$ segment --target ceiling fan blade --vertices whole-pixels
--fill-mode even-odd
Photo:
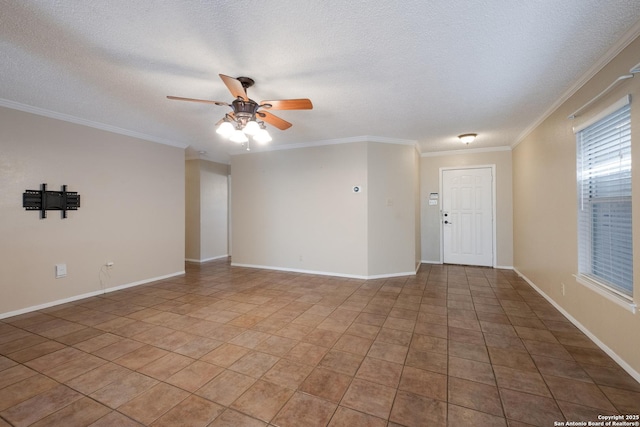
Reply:
[[[221,106],[230,106],[230,104],[224,102],[208,100],[197,99],[180,97],[172,96],[167,96],[167,98],[171,100],[175,100],[193,102],[205,103],[209,104],[213,104]]]
[[[231,93],[235,98],[242,97],[245,101],[249,99],[247,95],[246,91],[242,84],[238,79],[228,76],[222,74],[218,74],[223,81]]]
[[[299,110],[312,109],[313,107],[312,102],[308,99],[287,99],[285,100],[266,100],[261,102],[260,105],[264,107],[261,108],[266,108],[272,110]],[[268,107],[264,104],[272,105]]]
[[[291,127],[292,124],[266,111],[258,111],[257,114],[261,119],[277,128],[281,130],[285,130]]]

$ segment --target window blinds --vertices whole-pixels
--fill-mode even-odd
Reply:
[[[577,162],[579,203],[578,210],[578,227],[579,273],[631,298],[633,289],[632,224],[631,197],[631,145],[630,106],[629,103],[581,130],[577,134]]]

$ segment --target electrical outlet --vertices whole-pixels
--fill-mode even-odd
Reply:
[[[561,287],[562,295],[565,296],[565,284],[561,282]]]

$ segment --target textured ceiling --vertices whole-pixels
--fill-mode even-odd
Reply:
[[[231,102],[232,98],[217,74],[252,77],[257,83],[248,93],[254,100],[310,97],[315,107],[310,111],[284,111],[275,113],[294,124],[284,132],[269,126],[274,148],[367,136],[382,139],[416,141],[423,152],[460,149],[456,135],[472,131],[480,134],[474,148],[511,146],[555,104],[595,64],[625,36],[639,28],[640,2],[636,0],[478,0],[330,1],[326,0],[228,1],[123,0],[0,0],[0,104],[40,112],[206,153],[205,158],[226,161],[239,147],[215,134],[213,125],[228,111],[226,107],[166,100],[166,94]]]

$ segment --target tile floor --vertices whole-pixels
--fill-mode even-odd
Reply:
[[[226,261],[186,265],[186,275],[34,312],[0,321],[0,427],[11,426],[288,426],[301,427],[324,426],[553,426],[555,421],[595,421],[600,414],[640,413],[640,384],[636,382],[512,271],[454,266],[423,266],[417,276],[367,281],[230,267]]]

